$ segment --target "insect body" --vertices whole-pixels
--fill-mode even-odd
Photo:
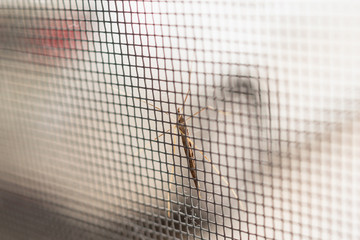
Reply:
[[[192,141],[188,140],[189,135],[189,131],[186,125],[186,121],[184,116],[179,107],[177,110],[177,126],[181,136],[182,143],[184,147],[184,151],[188,161],[188,163],[192,177],[198,192],[199,194],[199,185],[197,179],[196,165],[195,158],[195,154],[194,154]],[[200,193],[199,196],[200,198]]]

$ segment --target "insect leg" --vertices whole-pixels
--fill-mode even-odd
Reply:
[[[225,115],[230,114],[231,114],[231,113],[224,111],[218,110],[209,105],[207,106],[202,108],[197,112],[193,114],[193,115],[189,117],[185,120],[186,122],[192,118],[193,117],[199,114],[203,111],[209,109],[215,111],[216,111]]]
[[[194,144],[193,143],[194,148],[199,151],[200,154],[210,163],[212,167],[215,171],[221,178],[223,182],[227,185],[230,190],[235,198],[239,201],[240,208],[243,209],[245,209],[244,208],[237,194],[233,188],[232,189],[227,179],[223,176],[218,168],[212,163],[211,159],[206,156],[203,151],[202,151]],[[188,139],[189,142],[192,142],[191,139]]]
[[[167,200],[168,204],[167,202],[168,212],[168,217],[170,218],[171,203],[170,202],[170,193],[172,185],[173,180],[174,182],[175,166],[173,165],[170,173],[171,175],[169,185],[169,192],[167,194]],[[173,153],[175,153],[176,137],[174,134],[173,139]]]

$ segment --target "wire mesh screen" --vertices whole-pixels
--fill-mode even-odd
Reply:
[[[360,239],[360,149],[360,40],[360,4],[356,1],[237,1],[65,1],[5,0],[0,3],[0,228],[2,239],[291,239]]]

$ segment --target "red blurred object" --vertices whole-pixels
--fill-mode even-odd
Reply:
[[[38,28],[31,27],[29,30],[28,35],[31,47],[29,50],[31,54],[34,54],[48,56],[59,58],[77,58],[76,51],[81,50],[86,50],[87,48],[88,40],[85,29],[86,25],[85,21],[81,20],[57,19],[45,19],[45,20],[37,22]]]

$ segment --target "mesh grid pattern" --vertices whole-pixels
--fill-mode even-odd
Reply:
[[[359,3],[352,1],[236,1],[59,1],[5,0],[0,5],[0,230],[3,239],[360,239],[360,151],[358,147],[360,140],[359,104],[360,100],[360,30]]]

